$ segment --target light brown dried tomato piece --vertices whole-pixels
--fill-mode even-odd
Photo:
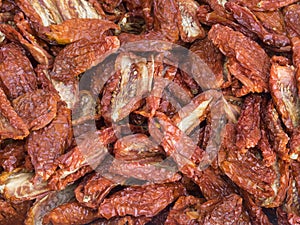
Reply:
[[[228,27],[220,25],[214,25],[209,32],[208,36],[213,42],[220,50],[224,54],[231,60],[230,71],[244,86],[248,90],[245,92],[242,90],[239,96],[245,95],[249,92],[268,92],[268,81],[270,64],[268,55],[265,52],[258,44],[245,36],[242,33],[235,31]]]
[[[0,85],[5,92],[8,98],[12,99],[16,98],[24,93],[31,92],[37,89],[37,83],[35,74],[31,64],[29,60],[25,55],[21,47],[13,43],[3,45],[0,50]]]
[[[300,24],[299,20],[300,14],[300,8],[299,4],[294,4],[289,6],[288,6],[283,9],[284,19],[284,20],[286,24],[286,28],[290,37],[295,37],[300,35]]]
[[[189,0],[185,1],[183,0],[179,0],[178,2],[177,0],[178,8],[178,25],[180,33],[181,39],[185,42],[192,42],[200,38],[204,38],[206,34],[199,21],[198,22],[197,13],[199,6],[197,2],[193,0]]]
[[[262,100],[261,96],[257,95],[250,95],[245,98],[245,100],[242,109],[241,114],[238,120],[237,127],[237,140],[236,144],[240,151],[244,153],[248,149],[256,146],[261,137],[260,119],[261,105]]]
[[[22,139],[27,136],[29,135],[29,131],[25,123],[24,122],[17,114],[14,110],[1,87],[0,88],[0,103],[1,101],[0,108],[0,141],[7,138],[18,139]]]
[[[97,217],[97,211],[95,211],[89,208],[85,207],[81,205],[77,202],[69,202],[71,203],[66,203],[55,208],[44,216],[43,223],[44,224],[60,225],[67,224],[74,224],[83,225],[88,223],[91,222],[99,217],[98,215]]]
[[[269,81],[272,98],[277,110],[280,115],[283,122],[290,132],[294,128],[298,126],[300,122],[300,102],[298,97],[295,74],[295,68],[288,64],[288,59],[283,57],[277,56],[272,57],[272,65],[270,75],[270,79]]]
[[[101,203],[109,192],[118,184],[113,181],[98,173],[96,173],[84,181],[79,184],[75,190],[75,195],[78,202],[82,205],[93,209],[97,209],[100,205]]]
[[[51,80],[53,86],[59,95],[62,101],[66,102],[69,109],[73,109],[75,105],[79,98],[79,82],[75,77],[65,82],[61,81],[57,81],[53,79]]]
[[[152,217],[156,215],[179,197],[185,194],[185,190],[181,183],[166,183],[164,184],[155,184],[140,186],[136,186],[128,187],[121,191],[115,193],[103,201],[104,202],[100,205],[98,213],[105,218],[109,219],[115,216],[120,216],[131,215],[136,217],[141,216]]]
[[[49,178],[54,172],[57,166],[55,163],[56,158],[57,158],[70,146],[72,137],[71,117],[71,113],[69,109],[67,109],[63,102],[59,102],[58,107],[57,114],[53,121],[47,126],[39,130],[32,132],[28,138],[26,147],[29,154],[32,162],[35,168],[36,175],[35,180],[39,179],[48,180]]]
[[[77,41],[81,39],[92,39],[102,37],[106,30],[113,29],[119,29],[119,27],[114,23],[110,21],[98,19],[81,19],[77,18],[75,19],[71,19],[67,20],[60,24],[56,25],[50,25],[49,27],[50,31],[46,33],[47,38],[54,41],[59,44],[69,44]]]
[[[13,100],[12,104],[15,110],[27,125],[28,129],[34,130],[38,130],[44,127],[52,121],[56,117],[57,107],[57,98],[54,94],[47,92],[43,90],[36,90],[36,91],[24,94]]]
[[[187,225],[198,224],[197,220],[200,214],[199,209],[200,211],[200,206],[204,201],[204,199],[197,198],[193,196],[182,196],[176,201],[174,206],[173,207],[170,211],[164,225],[172,225],[176,224]]]

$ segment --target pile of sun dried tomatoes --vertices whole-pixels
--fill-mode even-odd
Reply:
[[[120,225],[163,224],[170,225],[181,224],[300,224],[300,0],[76,0],[61,1],[53,0],[0,0],[0,225],[21,225],[116,224]]]

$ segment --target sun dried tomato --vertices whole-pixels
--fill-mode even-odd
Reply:
[[[70,110],[66,108],[64,104],[60,102],[58,106],[57,114],[53,121],[47,126],[39,130],[33,132],[29,135],[26,146],[28,152],[31,158],[31,160],[35,168],[36,175],[35,179],[39,179],[48,180],[49,178],[54,172],[57,166],[55,163],[56,158],[63,154],[66,149],[70,146],[72,137],[71,116]]]
[[[206,0],[210,7],[217,15],[230,20],[233,20],[232,15],[231,15],[227,12],[226,11],[224,6],[226,2],[227,1],[211,0]]]
[[[213,45],[212,41],[207,38],[205,39],[196,41],[191,45],[190,50],[195,53],[198,57],[206,63],[212,71],[215,76],[215,79],[218,87],[220,87],[223,82],[223,57],[220,51]]]
[[[300,113],[299,108],[300,101],[297,95],[297,88],[296,84],[295,71],[294,67],[290,66],[287,58],[278,56],[274,56],[272,59],[272,65],[270,75],[270,80],[269,80],[271,95],[277,110],[280,115],[283,122],[290,132],[291,131],[299,125],[299,118],[300,120],[299,113]]]
[[[35,184],[31,181],[34,175],[34,173],[30,172],[24,172],[19,168],[9,173],[7,172],[3,172],[0,177],[0,181],[1,193],[5,198],[6,199],[10,201],[19,203],[28,200],[32,200],[44,195],[45,193],[49,192],[49,189],[46,182],[36,182]]]
[[[89,208],[85,207],[81,205],[77,202],[69,202],[71,203],[66,203],[55,208],[45,215],[43,220],[43,224],[51,224],[55,225],[74,224],[83,225],[88,223],[91,222],[99,217],[98,215],[97,217],[97,211],[95,211]]]
[[[212,25],[217,24],[221,24],[225,26],[231,27],[233,29],[242,33],[246,36],[252,38],[250,39],[255,40],[257,39],[257,35],[249,30],[245,27],[235,22],[230,18],[227,18],[228,14],[231,18],[232,16],[232,15],[227,13],[227,14],[223,16],[219,15],[216,11],[211,11],[210,8],[205,5],[201,5],[198,11],[198,16],[201,23],[212,26]],[[224,8],[223,5],[222,8]]]
[[[114,193],[110,197],[106,198],[100,206],[98,212],[100,215],[107,219],[109,219],[115,216],[120,216],[131,215],[136,217],[141,216],[151,217],[156,215],[171,203],[181,196],[185,194],[185,190],[181,183],[166,183],[164,184],[153,184],[141,186],[136,186],[128,187],[121,191]],[[139,201],[135,200],[139,199]]]
[[[139,108],[143,96],[151,91],[152,84],[153,80],[152,74],[148,73],[147,63],[146,59],[136,56],[132,54],[120,54],[116,60],[116,68],[121,71],[121,78],[116,96],[113,98],[111,117],[112,121],[117,122],[125,118],[133,111]]]
[[[109,170],[114,173],[119,174],[125,177],[138,179],[140,180],[144,180],[150,183],[159,183],[174,182],[180,180],[181,176],[177,171],[177,167],[175,163],[170,162],[166,161],[159,157],[147,157],[143,159],[132,160],[128,161],[114,160]]]
[[[31,92],[37,89],[37,85],[35,73],[29,60],[25,55],[22,48],[14,43],[9,43],[11,44],[7,44],[0,48],[0,85],[3,89],[8,97],[8,98],[12,99],[16,98],[24,93]]]
[[[167,155],[172,157],[178,165],[180,171],[186,175],[193,176],[188,173],[194,173],[194,170],[197,170],[197,166],[193,158],[194,157],[201,162],[204,166],[207,162],[208,158],[202,163],[205,152],[201,149],[194,143],[190,137],[189,137],[182,131],[176,126],[173,123],[165,114],[157,112],[154,118],[150,120],[149,130],[151,134],[157,142],[161,144],[165,151]]]
[[[68,2],[62,1],[56,4],[53,2],[49,1],[34,3],[30,1],[24,0],[17,0],[16,3],[24,13],[30,20],[36,30],[41,34],[45,31],[46,27],[52,24],[57,24],[61,23],[65,20],[77,18],[95,18],[99,19],[105,16],[100,5],[96,2],[91,0],[89,1],[83,1],[83,0],[70,3]]]
[[[52,192],[41,198],[36,200],[35,202],[28,212],[26,218],[24,222],[25,225],[42,224],[43,217],[49,212],[60,205],[70,201],[74,198],[74,185],[72,186],[73,185],[69,186],[65,189],[61,191],[57,192]]]
[[[25,123],[24,122],[17,114],[14,110],[1,87],[0,88],[0,103],[1,101],[0,108],[0,142],[4,139],[8,138],[17,139],[22,139],[27,136],[29,135],[29,131]]]
[[[186,42],[192,42],[199,38],[203,38],[207,35],[206,34],[199,21],[198,22],[197,13],[199,6],[199,5],[196,1],[192,0],[185,1],[181,0],[179,0],[178,2],[177,0],[178,8],[178,25],[180,33],[181,39]]]
[[[243,5],[247,7],[252,10],[257,11],[274,11],[280,8],[291,4],[297,1],[295,0],[284,0],[280,1],[272,0],[235,0],[231,0],[229,1],[235,2],[241,5]]]
[[[0,224],[3,225],[12,224],[19,225],[23,225],[26,217],[27,212],[33,203],[30,201],[25,201],[17,204],[15,203],[11,203],[1,198],[0,199]]]
[[[164,224],[165,225],[172,225],[176,224],[187,225],[198,224],[197,220],[200,214],[199,209],[200,211],[200,206],[204,201],[204,199],[197,198],[193,196],[181,196],[175,203],[175,204],[169,213],[167,219]]]
[[[228,223],[239,224],[250,224],[249,218],[248,217],[244,215],[243,211],[242,198],[239,196],[235,194],[231,194],[221,199],[214,199],[206,202],[202,204],[201,205],[199,209],[200,214],[198,217],[199,224],[224,224]]]
[[[276,154],[274,150],[273,150],[268,138],[267,131],[264,129],[262,129],[261,132],[261,138],[258,143],[257,145],[262,154],[263,160],[266,166],[272,166],[276,161]]]
[[[53,175],[48,182],[50,187],[55,190],[60,190],[66,187],[70,183],[72,183],[87,173],[91,172],[94,169],[99,165],[108,153],[106,145],[116,141],[116,137],[113,128],[107,128],[100,131],[92,131],[85,134],[81,137],[77,137],[75,141],[80,141],[77,146],[58,158],[57,157],[56,163],[58,164],[59,168]]]
[[[0,27],[0,31],[5,34],[5,37],[11,41],[22,45],[25,49],[29,51],[36,61],[44,65],[50,66],[53,62],[53,58],[38,42],[36,38],[25,29],[23,29],[24,24],[23,26],[23,24],[25,20],[20,16],[16,22],[16,25],[23,30],[23,34],[24,36],[11,26],[7,24],[1,24]]]
[[[225,4],[226,9],[230,10],[233,14],[233,16],[239,23],[258,35],[259,38],[265,43],[272,46],[278,47],[278,48],[290,45],[290,41],[289,38],[282,34],[278,34],[274,32],[271,32],[267,31],[256,17],[248,8],[240,6],[237,4],[230,2],[229,2]]]
[[[279,34],[286,34],[286,29],[282,12],[279,10],[275,10],[277,11],[264,11],[266,12],[253,11],[253,12],[257,18],[261,23],[269,32],[273,32]]]
[[[78,202],[82,205],[90,208],[97,209],[106,196],[116,185],[118,184],[113,181],[105,177],[98,173],[94,173],[91,177],[84,181],[76,187],[75,191],[75,195]]]
[[[241,114],[238,120],[237,127],[237,140],[236,144],[240,151],[245,153],[248,149],[256,146],[261,137],[260,118],[261,104],[262,100],[261,96],[257,95],[250,95],[245,98],[245,100],[242,109]]]
[[[188,135],[198,126],[199,126],[202,121],[204,121],[207,116],[208,112],[210,111],[210,107],[213,101],[213,98],[217,95],[213,92],[206,91],[194,97],[189,104],[185,105],[184,107],[180,109],[172,119],[179,129]]]
[[[120,72],[116,72],[108,79],[103,88],[102,97],[100,101],[100,111],[102,116],[106,122],[110,123],[112,122],[111,113],[111,102],[113,98],[119,91],[119,85],[121,80],[121,76]]]
[[[268,83],[269,71],[270,65],[269,58],[262,48],[255,42],[244,36],[242,33],[234,31],[231,28],[220,25],[214,25],[209,32],[208,36],[213,42],[220,50],[224,54],[231,59],[230,72],[242,83],[247,91],[245,94],[242,88],[240,95],[238,92],[237,95],[239,96],[247,94],[249,92],[264,92],[268,91]]]
[[[27,125],[28,129],[34,130],[38,130],[44,127],[52,121],[56,117],[57,109],[57,98],[54,94],[46,92],[43,90],[36,90],[36,91],[24,94],[13,100],[12,104],[15,110]]]
[[[288,170],[288,164],[280,160],[275,162],[272,167],[266,166],[263,161],[256,152],[256,149],[252,149],[243,154],[239,153],[235,144],[236,139],[235,128],[231,123],[226,126],[225,138],[218,158],[219,165],[223,172],[236,184],[243,189],[252,194],[256,202],[265,207],[275,207],[281,204],[284,199],[286,188],[288,184],[289,171]]]
[[[234,189],[229,184],[220,174],[216,173],[216,171],[210,167],[198,173],[191,179],[200,187],[201,192],[206,199],[209,200],[226,196],[232,193],[234,193]]]
[[[298,177],[299,163],[297,162],[293,162],[291,167],[292,169],[292,174],[289,180],[289,185],[287,189],[286,199],[281,207],[277,209],[277,213],[279,218],[279,222],[282,224],[288,224],[286,225],[293,224],[298,224],[300,221],[299,200],[299,175]]]
[[[289,141],[289,137],[285,132],[281,124],[281,121],[279,116],[275,108],[272,100],[270,100],[267,104],[266,109],[265,107],[262,111],[262,123],[264,124],[270,144],[272,147],[273,151],[275,151],[278,155],[278,156],[284,160],[287,160],[289,157],[289,150],[287,147],[287,145]]]
[[[50,74],[52,79],[65,82],[72,80],[75,77],[101,62],[110,54],[116,51],[119,47],[119,41],[117,37],[106,37],[100,40],[96,38],[92,40],[82,39],[67,46],[61,51],[55,59],[52,72]]]
[[[21,166],[24,161],[26,153],[25,150],[24,146],[24,142],[20,141],[21,142],[15,142],[7,144],[3,150],[1,151],[0,152],[0,164],[3,168],[5,171],[10,172],[17,168]]]
[[[167,40],[171,42],[175,42],[179,39],[178,18],[178,6],[174,0],[154,0],[153,3],[153,15],[154,17],[153,30],[151,30],[145,34],[138,35],[123,33],[119,35],[121,43],[132,42],[130,41],[149,40]],[[169,7],[164,7],[167,5]]]
[[[81,19],[77,18],[73,19],[67,20],[62,23],[57,25],[53,24],[49,26],[50,31],[46,33],[47,38],[59,44],[69,44],[78,41],[82,39],[88,39],[86,40],[102,37],[105,32],[110,29],[120,29],[115,23],[105,20],[97,19]]]
[[[262,208],[255,203],[250,195],[246,192],[242,191],[243,203],[246,209],[249,214],[249,216],[253,225],[259,225],[261,224],[270,225],[272,224],[269,220],[267,216],[263,211]]]

